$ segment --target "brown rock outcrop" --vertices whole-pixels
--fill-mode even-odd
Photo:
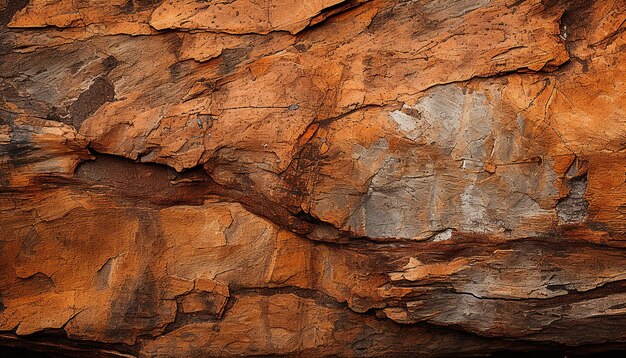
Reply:
[[[75,355],[165,357],[253,355],[351,356],[472,355],[508,351],[607,351],[626,347],[626,91],[626,1],[505,0],[469,1],[313,0],[309,1],[81,0],[0,0],[0,346]]]

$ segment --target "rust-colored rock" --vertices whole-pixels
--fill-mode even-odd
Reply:
[[[541,0],[437,1],[335,0],[315,1],[73,0],[0,0],[0,348],[16,347],[69,355],[172,357],[252,355],[348,356],[483,355],[501,351],[556,351],[594,352],[625,349],[626,337],[626,1]]]

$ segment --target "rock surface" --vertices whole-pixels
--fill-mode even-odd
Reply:
[[[352,356],[473,355],[504,351],[549,350],[591,352],[625,348],[626,340],[626,1],[574,0],[409,1],[363,0],[260,1],[130,0],[0,0],[0,345],[73,355],[165,357],[252,355]]]

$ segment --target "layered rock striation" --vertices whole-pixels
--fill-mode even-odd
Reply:
[[[138,0],[0,0],[0,345],[73,355],[172,357],[251,355],[353,356],[472,355],[506,351],[558,351],[595,352],[624,348],[626,341],[626,1],[574,0],[407,1],[367,0],[254,1]]]

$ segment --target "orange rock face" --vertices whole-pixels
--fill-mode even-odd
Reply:
[[[591,352],[624,349],[626,341],[626,1],[574,0],[409,1],[363,0],[259,1],[131,0],[0,0],[0,348],[17,347],[76,356],[184,357],[250,355],[351,356],[472,355],[506,351],[560,351]]]

